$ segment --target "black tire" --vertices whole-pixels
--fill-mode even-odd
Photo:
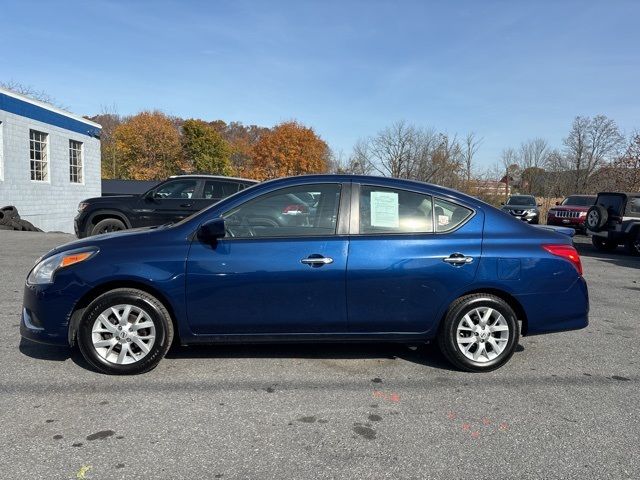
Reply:
[[[640,256],[640,228],[636,228],[635,231],[631,232],[628,239],[625,243],[625,249],[628,254],[635,256]]]
[[[507,302],[496,296],[489,294],[472,294],[461,297],[452,303],[440,327],[437,340],[440,349],[445,357],[458,369],[471,372],[483,372],[495,370],[507,362],[513,354],[518,343],[519,337],[519,327],[516,315]],[[474,310],[482,307],[488,307],[498,312],[504,319],[508,328],[508,339],[505,347],[495,358],[484,361],[475,361],[466,357],[457,343],[458,325],[467,314],[473,314]],[[485,340],[476,340],[479,349],[479,342]]]
[[[607,209],[599,205],[593,205],[587,212],[587,216],[585,222],[585,226],[589,229],[596,232],[601,230],[607,223],[608,219],[608,213]]]
[[[155,297],[141,290],[125,288],[110,291],[98,297],[87,307],[79,324],[76,336],[77,343],[84,358],[96,369],[106,374],[124,375],[144,373],[154,368],[166,354],[172,344],[174,332],[171,316],[163,304]],[[101,356],[94,346],[92,338],[94,324],[100,315],[106,310],[117,305],[132,305],[144,311],[154,324],[155,332],[155,340],[148,353],[139,360],[128,364],[120,364],[109,361]]]
[[[600,251],[606,252],[610,252],[614,251],[617,247],[617,243],[602,238],[597,236],[592,236],[592,243],[595,248]]]
[[[4,216],[5,218],[12,219],[18,219],[20,218],[17,210],[15,206],[8,206],[0,208],[1,213],[0,217]]]
[[[108,218],[98,222],[90,231],[90,236],[118,231],[126,230],[126,225],[120,220],[116,218]]]

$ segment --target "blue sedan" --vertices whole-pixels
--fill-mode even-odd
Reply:
[[[157,365],[175,340],[181,344],[244,342],[394,341],[414,343],[436,340],[448,361],[465,371],[492,371],[510,360],[520,336],[584,328],[588,323],[588,294],[579,256],[567,235],[531,226],[481,201],[449,189],[418,182],[388,178],[344,175],[314,175],[273,180],[244,190],[176,224],[100,235],[63,245],[42,256],[29,274],[25,286],[21,325],[21,336],[33,341],[79,347],[86,360],[100,371],[115,374],[144,373]]]

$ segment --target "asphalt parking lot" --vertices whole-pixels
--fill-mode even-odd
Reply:
[[[576,237],[591,295],[591,326],[581,331],[522,338],[517,353],[503,369],[487,374],[471,374],[452,371],[431,345],[413,350],[403,345],[323,345],[194,347],[174,349],[152,373],[133,377],[111,377],[90,371],[78,352],[21,341],[18,329],[23,280],[38,255],[73,238],[68,235],[0,231],[0,448],[0,478],[97,478],[347,479],[504,478],[640,478],[640,374],[640,258],[595,252],[586,237]]]

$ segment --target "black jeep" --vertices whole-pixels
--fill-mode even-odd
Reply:
[[[592,243],[599,251],[612,251],[619,245],[624,245],[627,252],[633,255],[640,255],[640,193],[602,192],[598,194],[595,204],[587,211],[586,225],[588,234],[592,235]]]
[[[239,191],[252,186],[259,182],[247,179],[207,175],[183,175],[170,178],[140,195],[111,196],[88,199],[80,203],[78,214],[75,219],[75,234],[80,238],[103,233],[133,228],[159,225],[178,221]]]

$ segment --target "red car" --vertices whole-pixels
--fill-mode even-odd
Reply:
[[[572,195],[565,198],[561,203],[556,202],[556,206],[550,209],[547,216],[547,224],[551,225],[571,227],[584,233],[586,232],[585,222],[588,209],[595,204],[596,196],[590,195]]]

